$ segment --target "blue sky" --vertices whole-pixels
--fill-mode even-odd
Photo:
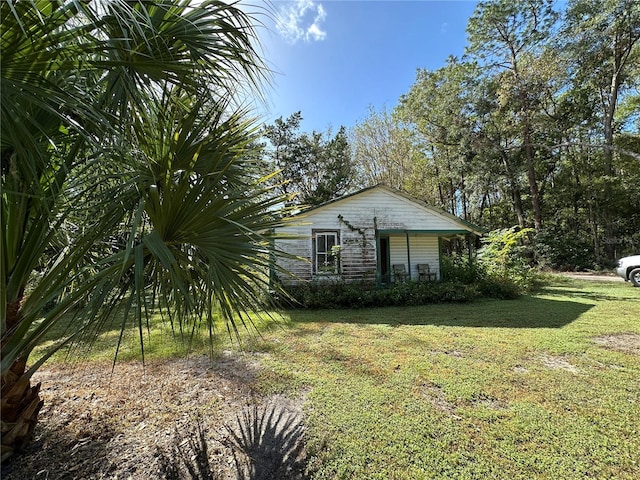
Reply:
[[[407,93],[415,78],[418,67],[434,70],[443,66],[450,55],[462,56],[466,42],[466,25],[475,8],[476,1],[361,1],[311,0],[271,1],[269,18],[261,17],[266,27],[258,29],[265,59],[274,72],[272,86],[267,91],[264,113],[267,123],[300,110],[303,116],[302,131],[325,131],[331,127],[335,131],[342,125],[349,127],[366,118],[370,106],[377,110],[393,108],[402,94]]]

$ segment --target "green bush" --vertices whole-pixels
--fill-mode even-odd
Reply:
[[[443,256],[441,267],[442,282],[407,282],[384,288],[377,287],[375,283],[367,282],[319,281],[281,287],[287,294],[276,300],[280,307],[287,308],[320,309],[366,308],[395,306],[411,306],[428,304],[469,302],[481,297],[503,299],[514,299],[533,288],[537,275],[527,262],[523,240],[529,232],[528,230],[517,231],[510,229],[490,233],[478,259],[457,255]]]
[[[510,268],[500,269],[490,269],[486,256],[484,261],[459,255],[445,255],[442,259],[441,275],[445,282],[457,282],[473,285],[478,291],[479,296],[491,298],[506,299],[515,299],[533,286],[531,281],[524,282],[517,282],[514,278],[522,273],[508,272]]]
[[[284,307],[312,309],[331,308],[337,309],[344,308],[364,308],[394,306],[421,305],[435,303],[462,302],[470,302],[479,296],[479,288],[473,283],[468,284],[457,282],[428,283],[424,282],[407,282],[387,288],[378,288],[375,284],[358,282],[354,283],[340,282],[311,282],[304,284],[284,287],[291,299],[295,299],[295,303],[280,303]]]
[[[479,265],[483,272],[482,277],[483,281],[496,285],[501,283],[505,285],[511,283],[522,292],[530,291],[535,283],[537,275],[530,262],[531,252],[528,240],[529,235],[533,233],[533,229],[518,229],[518,227],[491,231],[483,240],[484,245],[478,253]]]
[[[591,239],[585,236],[573,235],[562,232],[557,228],[551,227],[547,227],[535,235],[533,247],[537,263],[542,268],[564,271],[575,271],[592,269],[596,266],[596,262],[593,252],[593,247]]]
[[[475,258],[470,258],[465,255],[457,255],[443,255],[441,262],[441,276],[444,282],[459,282],[468,284],[476,282],[484,276],[484,272],[481,266]]]

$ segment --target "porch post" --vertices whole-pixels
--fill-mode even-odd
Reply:
[[[380,243],[380,237],[379,233],[376,229],[375,232],[376,256],[376,280],[377,288],[381,288],[382,284],[382,263],[383,259],[381,258]]]
[[[442,250],[442,237],[438,236],[438,257],[439,265],[438,276],[437,280],[442,280],[442,255],[443,257]]]
[[[411,279],[411,265],[410,252],[410,248],[409,231],[405,230],[406,237],[407,251],[408,271],[408,277],[410,281]]]

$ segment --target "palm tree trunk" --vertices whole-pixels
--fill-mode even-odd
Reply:
[[[20,447],[28,442],[32,435],[36,425],[38,415],[43,403],[39,395],[40,384],[32,386],[30,380],[30,372],[26,371],[27,355],[18,358],[8,370],[1,377],[1,461],[4,462],[14,454]],[[11,333],[20,322],[21,317],[20,310],[21,299],[7,304],[7,330],[2,340],[3,346],[10,337]]]

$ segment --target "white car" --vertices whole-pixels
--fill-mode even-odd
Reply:
[[[633,256],[625,257],[618,260],[618,265],[616,271],[618,276],[622,277],[625,281],[629,281],[636,287],[640,287],[640,255],[635,255]]]

